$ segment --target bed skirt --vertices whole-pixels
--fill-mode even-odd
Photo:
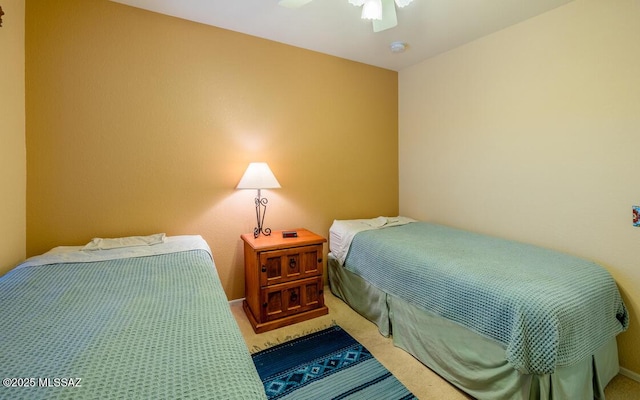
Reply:
[[[616,338],[612,338],[593,354],[570,366],[558,367],[553,374],[539,375],[528,375],[519,373],[507,362],[503,345],[491,339],[479,335],[465,327],[412,305],[396,296],[384,292],[340,265],[330,253],[328,267],[329,282],[332,293],[343,300],[359,313],[377,325],[380,333],[385,336],[392,336],[394,345],[408,352],[452,384],[478,399],[566,399],[570,398],[591,399],[604,399],[604,388],[619,370]]]

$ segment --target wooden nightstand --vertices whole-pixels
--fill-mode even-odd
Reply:
[[[241,234],[244,245],[245,286],[245,298],[243,308],[255,332],[260,333],[327,314],[329,309],[324,305],[323,288],[323,244],[326,239],[305,229],[297,229],[297,238],[283,238],[282,231],[275,231],[269,236],[260,236],[254,239],[253,234]]]

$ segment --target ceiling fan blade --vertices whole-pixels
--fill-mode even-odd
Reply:
[[[279,0],[278,4],[281,6],[289,8],[297,8],[302,6],[312,1],[313,0]]]
[[[379,32],[397,26],[397,18],[394,0],[382,0],[382,20],[373,20],[373,32]]]

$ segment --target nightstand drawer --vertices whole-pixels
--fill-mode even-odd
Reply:
[[[322,276],[318,277],[294,281],[292,282],[269,286],[261,290],[262,306],[261,319],[265,321],[269,321],[318,308],[324,306],[324,301],[322,293]]]
[[[322,276],[322,267],[323,245],[316,245],[297,247],[292,248],[260,252],[260,283],[261,287],[278,284],[305,278],[318,276]]]

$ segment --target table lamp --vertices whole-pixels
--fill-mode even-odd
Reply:
[[[256,238],[261,234],[268,236],[271,234],[271,228],[264,228],[264,221],[268,199],[261,196],[261,189],[269,189],[282,188],[267,164],[263,162],[252,162],[249,165],[235,189],[257,189],[257,196],[255,199],[257,226],[254,230],[254,238]]]

